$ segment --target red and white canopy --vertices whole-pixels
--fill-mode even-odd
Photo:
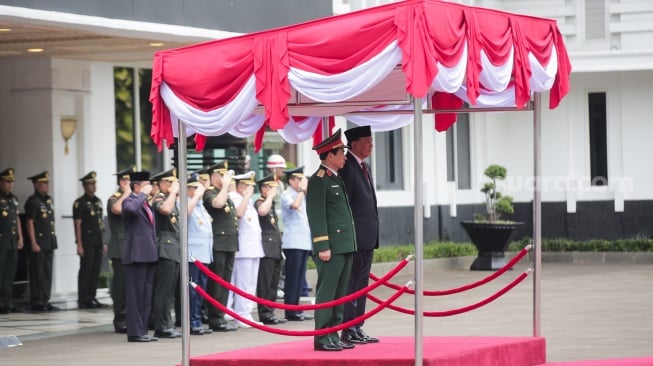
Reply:
[[[550,108],[555,108],[568,91],[571,67],[561,34],[554,20],[531,17],[434,0],[408,0],[396,3],[273,30],[158,52],[154,58],[152,87],[150,97],[153,106],[152,139],[161,147],[164,140],[171,144],[177,133],[177,119],[183,120],[189,134],[215,136],[227,133],[240,137],[258,135],[258,145],[267,126],[276,131],[289,143],[298,143],[312,137],[322,117],[366,110],[413,109],[408,103],[393,103],[400,95],[405,102],[407,94],[420,98],[432,98],[435,108],[449,108],[461,105],[463,101],[478,107],[512,106],[520,108],[526,106],[533,92],[550,92]],[[350,117],[356,124],[369,125],[375,132],[404,126],[413,120],[411,114],[361,115]],[[444,131],[451,123],[437,121],[436,128]]]

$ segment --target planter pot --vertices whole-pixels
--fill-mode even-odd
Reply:
[[[461,223],[463,227],[478,251],[478,256],[470,266],[470,270],[498,270],[506,264],[505,252],[516,229],[520,227],[523,223],[494,223],[465,221]]]

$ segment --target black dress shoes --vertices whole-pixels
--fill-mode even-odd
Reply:
[[[211,329],[197,328],[191,328],[190,333],[192,335],[199,335],[212,334],[213,331]]]
[[[334,343],[339,346],[343,349],[351,349],[355,348],[355,345],[351,343],[340,341],[336,342],[338,343]]]
[[[10,310],[9,309],[4,307],[0,307],[0,314],[9,314]]]
[[[340,345],[332,343],[326,344],[316,344],[318,343],[314,344],[314,350],[317,351],[342,351],[343,348]]]
[[[149,335],[146,335],[142,336],[128,336],[128,342],[141,342],[141,343],[145,342],[149,342],[158,341],[159,338],[155,337],[150,337]]]
[[[261,320],[262,323],[268,325],[275,325],[282,324],[287,322],[287,319],[281,318],[275,317],[277,316],[272,316],[274,317],[266,318]]]
[[[299,314],[289,315],[286,316],[287,321],[299,321],[310,320],[314,319],[314,317],[310,315],[302,313]]]
[[[114,327],[115,333],[124,334],[128,333],[127,332],[127,329],[125,325],[115,324],[114,323]]]
[[[96,308],[96,305],[91,301],[87,301],[89,302],[78,302],[78,308],[81,309],[92,309]]]
[[[159,331],[155,331],[154,336],[160,338],[169,338],[167,339],[181,337],[181,334],[172,329],[166,329],[168,330]]]
[[[108,307],[108,305],[100,302],[95,298],[91,300],[91,303],[97,308],[103,308]]]
[[[60,309],[59,307],[52,305],[54,304],[48,303],[44,306],[47,311],[59,311]]]
[[[362,328],[359,328],[357,332],[358,336],[366,341],[366,343],[379,343],[380,341],[378,338],[367,335]]]
[[[210,329],[217,332],[225,332],[234,331],[238,330],[238,327],[232,324],[228,323],[221,323],[223,324],[216,325],[212,325],[211,324]]]
[[[359,334],[353,331],[349,330],[345,330],[344,332],[343,330],[341,337],[341,341],[348,343],[355,344],[366,344],[367,342],[364,338],[360,337]]]

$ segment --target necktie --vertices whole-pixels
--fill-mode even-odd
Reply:
[[[144,201],[144,208],[146,212],[151,223],[154,224],[154,220],[153,215],[149,206],[147,202],[148,201]]]
[[[364,175],[368,183],[371,185],[371,182],[368,169],[366,164],[364,163],[366,162],[362,162],[361,165]]]

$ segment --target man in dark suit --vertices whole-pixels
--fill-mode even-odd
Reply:
[[[309,180],[307,194],[307,213],[313,244],[313,253],[315,257],[318,277],[316,289],[316,303],[328,302],[346,295],[353,257],[356,250],[356,242],[353,219],[344,184],[337,172],[345,165],[345,146],[341,140],[341,130],[338,131],[313,148],[319,155],[322,164]],[[315,329],[324,329],[342,324],[344,305],[340,305],[330,308],[315,310]],[[314,351],[339,351],[355,347],[352,343],[341,341],[336,331],[328,334],[314,337]]]
[[[107,206],[107,214],[110,232],[111,232],[107,255],[111,259],[113,274],[113,279],[111,285],[111,294],[113,305],[114,318],[113,319],[114,329],[116,333],[122,333],[126,334],[126,314],[125,291],[125,282],[121,256],[125,238],[124,226],[122,220],[122,203],[131,193],[130,180],[129,173],[135,170],[131,167],[115,174],[117,177],[118,190],[108,199]]]
[[[152,288],[158,255],[156,241],[154,214],[146,200],[152,189],[149,180],[149,171],[130,172],[130,182],[132,193],[123,201],[122,212],[125,231],[125,241],[122,254],[122,261],[125,276],[126,292],[126,303],[127,337],[128,342],[144,342],[157,341],[158,337],[149,337],[148,332],[148,320],[151,308]]]
[[[344,167],[338,172],[345,184],[346,192],[349,199],[355,226],[357,251],[354,256],[347,294],[354,293],[368,286],[374,248],[378,248],[379,242],[379,224],[377,208],[377,203],[373,181],[368,164],[364,160],[372,154],[373,144],[370,126],[351,128],[345,132],[348,149],[347,158]],[[379,339],[366,334],[362,328],[363,322],[342,331],[341,340],[355,344],[378,343]],[[366,296],[362,296],[345,304],[344,323],[359,317],[365,314]]]
[[[102,236],[103,227],[102,202],[95,194],[96,190],[96,172],[92,171],[80,179],[85,193],[73,203],[73,217],[77,251],[80,258],[80,266],[78,274],[78,308],[83,309],[102,307],[108,306],[99,302],[96,298],[97,287],[103,253],[105,248]]]
[[[29,260],[30,276],[30,299],[32,311],[54,311],[60,309],[49,302],[51,294],[53,261],[54,252],[57,248],[57,240],[55,232],[55,217],[52,198],[48,195],[49,189],[49,175],[47,170],[28,178],[32,181],[35,193],[29,197],[25,203],[26,225],[31,251]]]

